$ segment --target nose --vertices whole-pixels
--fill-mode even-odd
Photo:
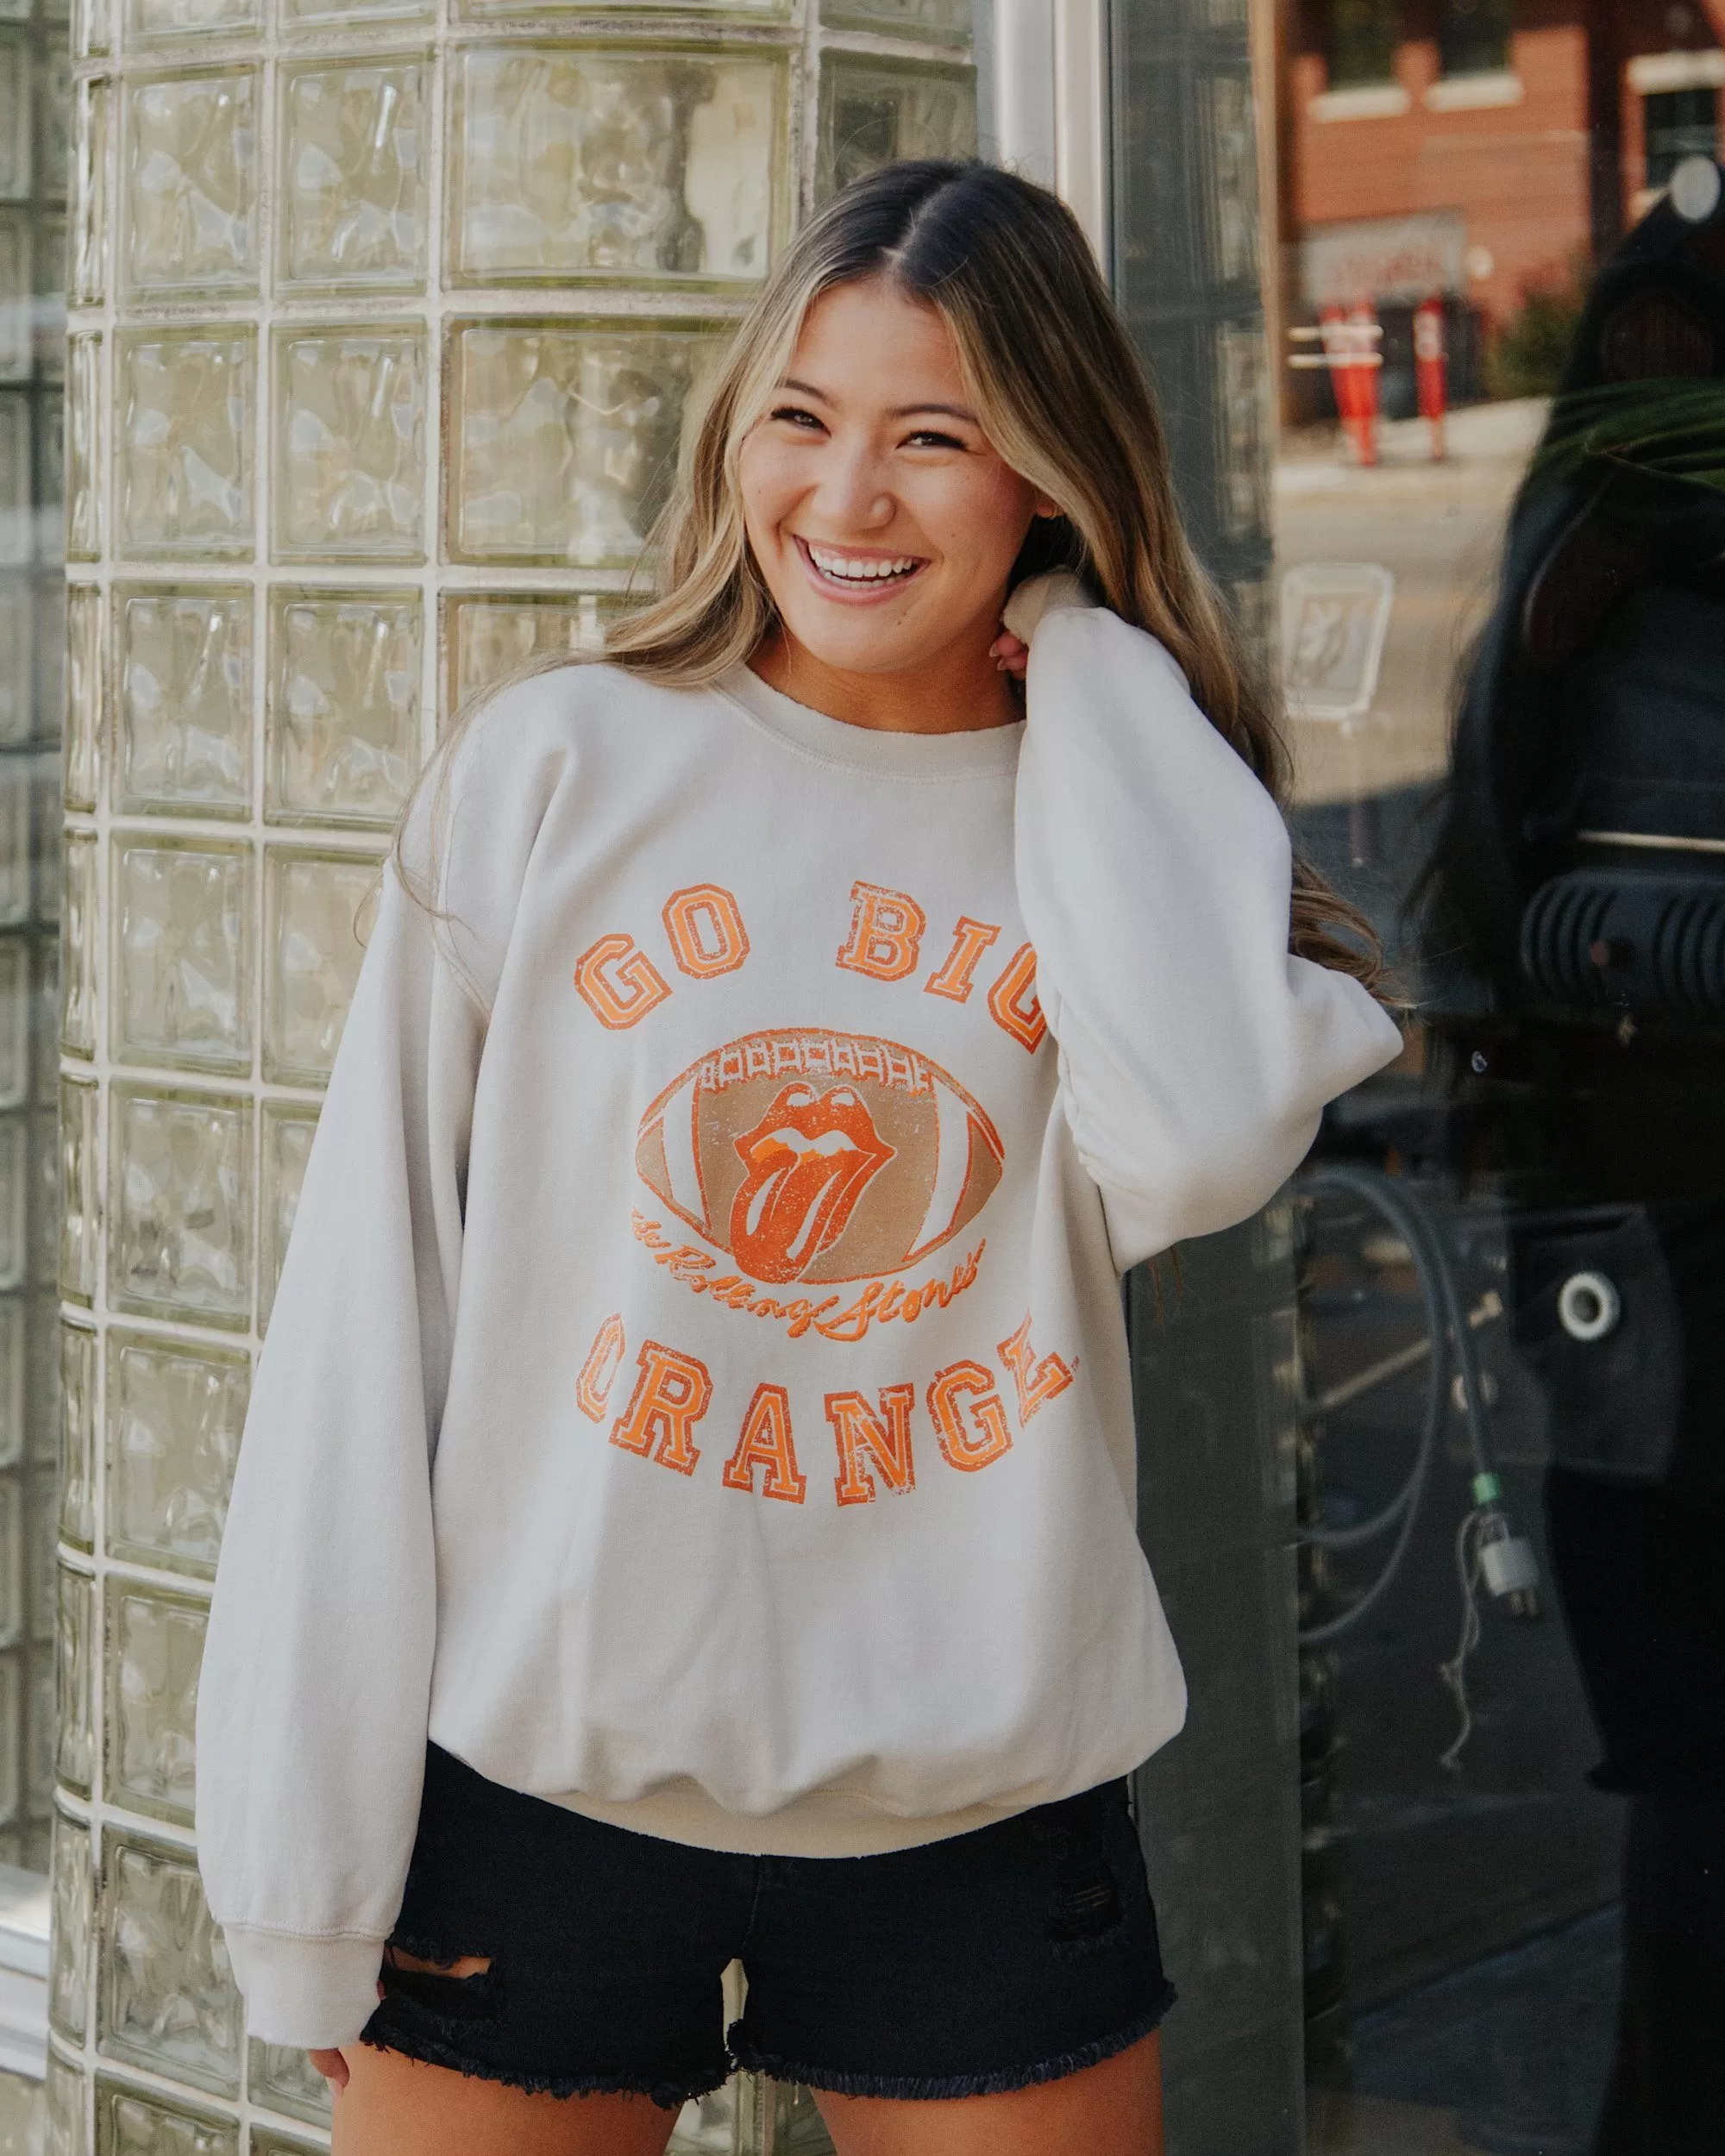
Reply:
[[[862,439],[832,441],[822,459],[812,507],[833,535],[881,530],[893,520],[897,505],[882,470],[882,461],[871,442]]]

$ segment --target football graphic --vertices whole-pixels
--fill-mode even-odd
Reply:
[[[992,1122],[973,1097],[940,1066],[890,1040],[817,1029],[788,1029],[754,1033],[708,1053],[684,1071],[650,1104],[639,1125],[635,1163],[643,1179],[665,1205],[753,1278],[768,1283],[844,1282],[893,1273],[918,1262],[962,1231],[980,1212],[1000,1179],[1004,1148]]]

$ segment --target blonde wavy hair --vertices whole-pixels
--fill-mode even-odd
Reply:
[[[697,687],[750,657],[777,624],[776,610],[746,541],[738,470],[739,448],[778,392],[809,307],[833,286],[881,276],[938,313],[950,331],[982,427],[1004,461],[1062,511],[1037,520],[1013,569],[1013,583],[1056,567],[1076,573],[1103,605],[1157,637],[1183,669],[1196,704],[1280,803],[1287,800],[1290,768],[1270,698],[1246,655],[1233,617],[1191,550],[1177,511],[1164,433],[1151,386],[1077,222],[1054,194],[1009,172],[980,162],[925,160],[887,166],[843,190],[805,225],[768,278],[723,361],[676,486],[649,542],[656,594],[607,630],[603,661],[668,686]],[[1383,993],[1383,955],[1371,925],[1306,863],[1295,860],[1289,947]],[[570,663],[557,653],[526,672]]]

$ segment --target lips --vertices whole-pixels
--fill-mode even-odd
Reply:
[[[840,1238],[867,1185],[894,1156],[895,1149],[878,1136],[866,1104],[851,1087],[841,1084],[820,1092],[805,1082],[783,1087],[754,1128],[736,1138],[735,1148],[749,1172],[733,1200],[730,1222],[732,1254],[756,1278],[776,1283],[795,1280]]]

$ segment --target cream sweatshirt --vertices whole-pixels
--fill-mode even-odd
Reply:
[[[1183,1679],[1134,1530],[1134,1432],[1118,1275],[1145,1257],[1249,1216],[1301,1162],[1325,1102],[1396,1053],[1398,1029],[1352,981],[1288,955],[1290,850],[1276,807],[1198,711],[1160,644],[1050,580],[1016,596],[1008,622],[1032,636],[1026,724],[928,736],[865,730],[798,705],[741,667],[710,689],[668,692],[601,665],[572,665],[500,693],[474,720],[407,833],[409,861],[437,879],[437,918],[387,874],[257,1369],[216,1586],[198,1702],[198,1835],[203,1874],[258,2036],[309,2047],[349,2042],[369,2017],[415,1835],[427,1736],[493,1780],[649,1834],[718,1849],[829,1857],[888,1850],[951,1835],[1131,1771],[1181,1726]]]

